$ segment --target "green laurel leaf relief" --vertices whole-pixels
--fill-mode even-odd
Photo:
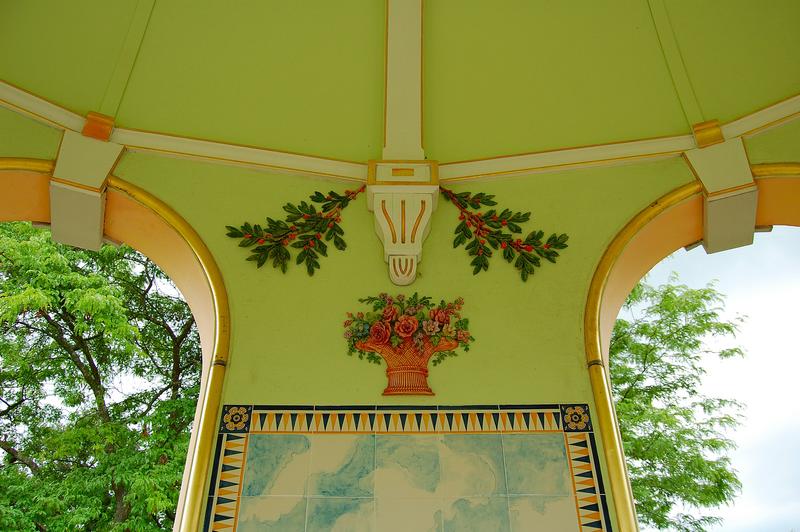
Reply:
[[[311,202],[302,201],[298,204],[288,203],[282,207],[286,214],[283,220],[267,217],[265,226],[244,222],[240,227],[226,226],[228,237],[239,239],[239,246],[249,248],[251,254],[246,260],[255,262],[258,269],[268,263],[286,274],[293,252],[297,252],[294,262],[299,266],[304,265],[309,276],[313,276],[320,267],[320,258],[328,256],[328,242],[332,242],[336,249],[342,251],[347,247],[343,237],[345,233],[340,224],[342,211],[365,190],[365,185],[356,190],[346,190],[342,195],[332,190],[326,195],[318,191],[309,197]]]
[[[494,250],[500,251],[504,260],[514,266],[524,282],[542,265],[542,259],[554,264],[560,255],[559,251],[567,248],[568,235],[554,233],[545,239],[543,230],[533,230],[522,239],[523,224],[530,222],[531,212],[518,212],[507,209],[482,209],[498,205],[493,195],[482,193],[461,192],[457,193],[444,187],[440,187],[444,197],[459,210],[459,222],[454,231],[453,248],[463,246],[471,259],[470,264],[474,275],[487,270]]]

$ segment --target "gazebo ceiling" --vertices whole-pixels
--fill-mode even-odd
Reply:
[[[790,0],[761,3],[747,1],[632,0],[575,5],[557,2],[430,0],[424,6],[423,129],[426,156],[442,163],[691,133],[693,123],[714,118],[726,123],[797,94],[800,86],[799,33],[800,3]],[[211,2],[95,1],[80,4],[19,2],[4,5],[0,23],[0,79],[81,115],[93,110],[116,117],[116,126],[359,162],[381,158],[383,134],[385,5],[377,0],[310,0],[302,4],[263,0],[230,6]]]

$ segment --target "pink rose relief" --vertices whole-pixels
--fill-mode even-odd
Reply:
[[[391,332],[389,327],[385,323],[378,321],[373,324],[370,329],[370,339],[374,342],[380,344],[386,343],[389,339]]]
[[[405,315],[400,317],[395,325],[395,331],[397,335],[403,338],[407,338],[413,335],[418,328],[418,320],[412,316]]]
[[[434,320],[443,325],[450,324],[450,319],[449,314],[443,309],[432,309],[429,313],[430,320]]]
[[[382,317],[383,321],[390,322],[396,319],[398,314],[397,308],[393,305],[388,305],[383,309]]]

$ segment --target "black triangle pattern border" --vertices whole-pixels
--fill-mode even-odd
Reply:
[[[573,489],[576,499],[576,509],[581,532],[603,531],[611,532],[612,528],[604,484],[599,466],[599,460],[594,432],[584,432],[564,431],[564,437],[572,480]]]
[[[229,434],[265,433],[515,433],[542,432],[592,432],[588,404],[572,404],[487,405],[429,406],[394,406],[372,405],[326,406],[291,405],[224,405],[218,432]]]
[[[220,432],[217,437],[203,524],[202,531],[219,530],[227,530],[234,531],[237,524],[242,483],[245,467],[249,436],[248,434],[233,434]]]
[[[608,503],[599,466],[599,458],[588,405],[584,403],[565,404],[422,406],[353,405],[321,406],[295,405],[227,405],[223,407],[215,450],[202,531],[236,529],[249,434],[314,433],[416,434],[459,433],[477,434],[484,433],[563,433],[576,501],[577,515],[581,532],[597,531],[612,532]]]

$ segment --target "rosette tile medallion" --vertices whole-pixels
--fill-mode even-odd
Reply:
[[[435,395],[427,383],[429,361],[437,365],[447,358],[457,355],[456,349],[469,350],[469,345],[474,339],[468,330],[469,322],[460,315],[464,302],[461,297],[452,302],[441,301],[437,306],[429,296],[420,296],[416,293],[409,297],[402,294],[393,296],[383,293],[375,297],[369,297],[358,300],[371,306],[371,310],[347,314],[344,336],[348,343],[348,355],[357,354],[359,358],[378,364],[383,360],[386,364],[388,384],[382,395]]]

